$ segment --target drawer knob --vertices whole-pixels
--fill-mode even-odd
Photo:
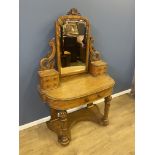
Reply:
[[[97,97],[100,97],[98,98],[103,97],[99,94],[97,94]]]
[[[85,102],[88,102],[90,100],[87,98],[85,98]]]

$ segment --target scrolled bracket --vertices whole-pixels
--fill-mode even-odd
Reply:
[[[53,39],[49,41],[49,45],[51,48],[51,49],[47,55],[43,58],[40,60],[40,70],[45,70],[54,68],[54,61],[56,50],[55,44],[55,40],[53,37]]]
[[[93,43],[94,45],[94,41],[93,37],[90,37],[90,48],[89,46],[90,52],[90,61],[96,61],[100,60],[100,53],[94,48]]]

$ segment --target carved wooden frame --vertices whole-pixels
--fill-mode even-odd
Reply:
[[[57,61],[58,69],[60,76],[64,76],[69,75],[69,74],[63,75],[61,73],[61,64],[60,49],[60,36],[61,30],[60,28],[63,24],[66,19],[69,19],[73,21],[74,19],[75,21],[80,20],[78,21],[82,20],[86,22],[86,33],[87,37],[86,50],[86,69],[84,71],[80,71],[80,73],[86,72],[88,71],[89,55],[90,39],[90,25],[88,19],[85,17],[80,16],[79,13],[75,15],[71,14],[64,16],[60,16],[56,22],[56,33],[55,35],[56,39],[56,43],[57,57]],[[72,74],[71,72],[70,75],[73,74],[77,74],[77,72],[73,72]]]

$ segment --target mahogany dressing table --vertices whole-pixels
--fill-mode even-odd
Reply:
[[[56,133],[58,137],[58,142],[64,146],[70,143],[71,138],[71,134],[70,130],[73,125],[78,122],[86,120],[95,122],[101,125],[105,126],[109,124],[108,117],[109,110],[112,92],[115,81],[107,74],[107,63],[100,59],[99,51],[98,53],[93,46],[93,41],[92,37],[90,33],[90,27],[89,20],[85,17],[81,16],[77,9],[73,8],[64,16],[59,17],[55,25],[56,30],[55,37],[49,43],[51,50],[40,62],[40,69],[38,72],[40,78],[39,91],[43,101],[49,105],[51,113],[51,119],[47,123],[48,128]],[[95,101],[100,99],[105,98],[104,114],[101,113],[97,105],[92,103]],[[87,105],[86,107],[71,113],[67,113],[67,110],[77,107],[83,105]]]

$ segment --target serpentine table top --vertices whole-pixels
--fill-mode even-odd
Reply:
[[[65,110],[76,107],[75,106],[75,105],[79,106],[85,104],[87,104],[94,101],[107,96],[111,94],[112,93],[112,89],[115,83],[113,79],[107,74],[105,74],[95,77],[90,74],[81,74],[77,75],[61,78],[61,81],[59,87],[54,89],[42,90],[40,88],[40,93],[44,96],[44,100],[49,103],[50,103],[51,107],[55,109]],[[79,103],[78,105],[76,104]]]

